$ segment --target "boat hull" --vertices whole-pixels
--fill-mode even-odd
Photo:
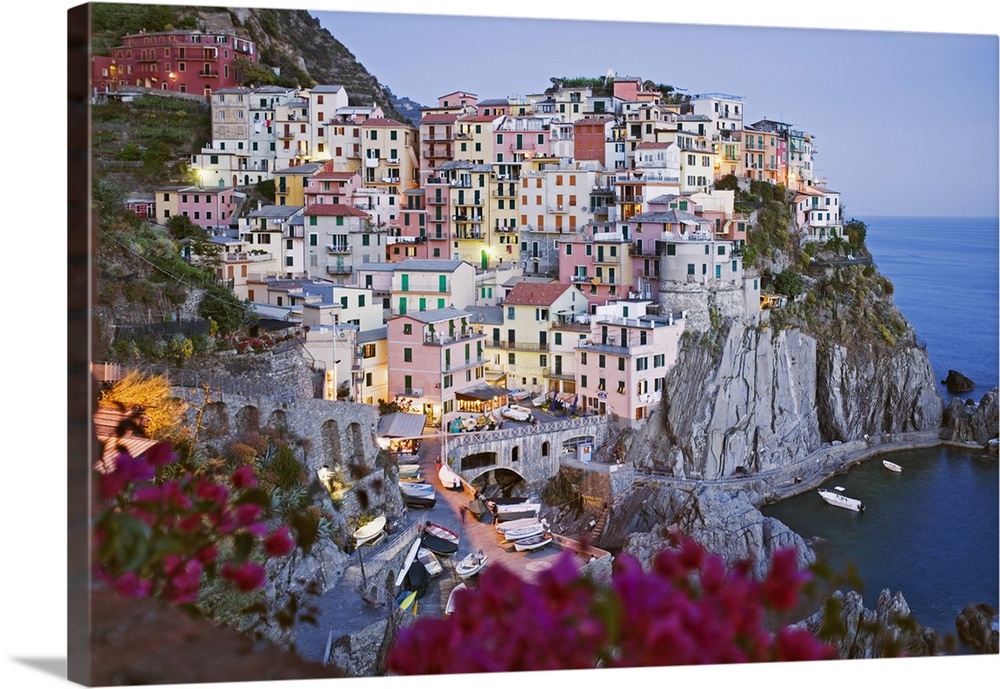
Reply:
[[[902,467],[899,465],[894,463],[887,460],[883,460],[882,463],[885,468],[891,471],[898,473],[902,473]]]
[[[819,493],[823,500],[829,504],[838,507],[858,512],[864,511],[864,504],[859,500],[848,497],[834,492],[821,490]]]
[[[517,551],[528,551],[537,549],[545,546],[552,542],[551,536],[542,534],[519,540],[514,542],[514,546]]]
[[[462,578],[468,578],[473,576],[483,569],[489,557],[480,551],[477,553],[472,553],[464,558],[456,567],[456,573]]]
[[[356,530],[354,533],[354,537],[356,545],[360,545],[376,539],[382,532],[386,525],[386,520],[385,516],[380,516]]]

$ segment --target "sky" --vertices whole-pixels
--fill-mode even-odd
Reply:
[[[756,44],[734,32],[675,36],[662,26],[653,35],[632,25],[614,37],[596,35],[591,26],[586,41],[568,23],[490,21],[485,31],[463,36],[419,32],[419,18],[369,17],[350,28],[344,17],[330,29],[393,92],[422,101],[462,88],[489,97],[543,90],[551,76],[603,75],[610,62],[617,71],[672,84],[690,92],[721,91],[745,96],[749,117],[781,117],[814,133],[821,148],[817,164],[845,199],[849,214],[997,215],[997,14],[981,15],[981,0],[953,0],[931,12],[873,13],[871,0],[806,4],[777,0],[765,4],[717,0],[705,4],[638,1],[625,5],[643,19],[670,22],[677,11],[687,22],[991,34],[991,44],[980,39],[899,37],[855,34],[852,42],[826,33],[749,32]],[[28,97],[31,106],[2,109],[5,154],[9,234],[21,241],[40,239],[30,250],[8,252],[4,283],[21,288],[9,293],[8,313],[29,316],[10,320],[3,330],[4,386],[7,393],[7,454],[4,466],[4,567],[0,568],[0,593],[8,626],[0,668],[9,685],[24,688],[66,686],[66,437],[62,414],[67,405],[65,304],[66,213],[62,203],[66,178],[65,51],[40,49],[38,27],[65,34],[67,9],[79,2],[37,0],[19,5],[0,44],[4,65],[21,65],[31,55],[31,71],[8,70],[5,83],[13,96]],[[744,687],[770,687],[806,683],[815,688],[919,680],[916,686],[941,686],[960,673],[997,675],[999,656],[986,657],[825,663],[821,666],[750,666],[613,672],[616,681],[693,683],[736,680]],[[477,3],[437,0],[434,12],[525,17],[578,17],[605,22],[622,18],[622,3],[597,4],[565,0]],[[247,0],[246,6],[338,10],[358,8],[340,0]],[[365,11],[410,12],[421,9],[413,2],[366,0]],[[212,688],[270,689],[316,685],[297,682],[212,684]],[[525,689],[552,686],[552,674],[527,672],[516,679]],[[379,679],[378,687],[439,688],[440,682]],[[338,689],[370,687],[373,680],[337,680]],[[684,56],[698,50],[701,60],[688,64]],[[405,67],[422,64],[429,67],[407,74]],[[49,261],[40,271],[36,258]],[[491,50],[502,58],[489,62]],[[707,6],[716,14],[700,16]]]

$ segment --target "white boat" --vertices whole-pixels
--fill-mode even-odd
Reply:
[[[526,390],[517,389],[509,392],[510,399],[518,402],[527,399],[531,395],[530,391]]]
[[[518,551],[528,551],[540,548],[552,542],[551,534],[545,533],[536,535],[528,538],[522,539],[514,542],[515,549]]]
[[[441,463],[438,471],[439,479],[445,488],[454,490],[457,489],[461,489],[463,486],[461,477],[446,463]]]
[[[544,519],[535,524],[507,530],[503,533],[506,541],[515,541],[544,533],[548,528],[548,524]]]
[[[528,518],[520,519],[497,523],[495,528],[499,533],[504,534],[509,530],[521,528],[540,524],[540,520],[536,517],[530,517]]]
[[[353,534],[356,545],[361,545],[379,537],[386,526],[386,518],[383,514],[357,529]]]
[[[520,502],[507,504],[499,503],[494,503],[497,514],[508,514],[513,512],[526,511],[537,511],[541,509],[541,504],[536,502]]]
[[[864,504],[860,500],[847,497],[838,492],[820,489],[818,492],[823,499],[829,504],[851,510],[860,512],[864,510]]]
[[[459,591],[466,590],[467,588],[466,584],[463,582],[454,587],[450,593],[446,604],[445,613],[446,616],[453,614],[456,609],[455,604],[455,600]]]
[[[438,559],[433,552],[425,548],[420,547],[417,552],[417,560],[423,564],[429,576],[433,578],[443,573],[443,568]],[[418,538],[418,543],[420,542]]]
[[[420,465],[416,463],[398,464],[399,474],[400,478],[416,478],[420,473]]]
[[[888,460],[882,460],[883,466],[887,469],[894,472],[901,473],[903,468],[899,465]]]
[[[462,578],[468,578],[476,574],[483,569],[489,557],[480,550],[477,552],[471,553],[464,558],[456,567],[456,573]]]
[[[420,550],[421,538],[417,537],[414,541],[409,550],[395,581],[395,585],[397,588],[401,586],[406,576],[406,574]]]
[[[429,484],[423,483],[412,483],[400,482],[399,487],[405,503],[411,507],[426,508],[433,507],[436,502],[436,494],[433,487]]]
[[[508,407],[504,407],[501,412],[504,417],[510,420],[523,422],[528,420],[531,416],[531,412],[527,408],[516,405],[509,405]]]
[[[536,407],[541,407],[545,403],[548,398],[548,394],[542,394],[532,399],[532,405]]]

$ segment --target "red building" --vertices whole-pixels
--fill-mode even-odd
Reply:
[[[579,160],[596,160],[606,167],[606,141],[610,135],[606,124],[614,119],[610,117],[588,117],[577,120],[574,124],[574,159]]]
[[[230,33],[177,30],[153,33],[142,32],[124,37],[123,44],[110,50],[111,65],[106,64],[107,58],[95,58],[95,74],[100,70],[102,79],[94,84],[100,91],[102,82],[111,91],[123,86],[129,86],[210,96],[215,90],[243,85],[243,76],[237,66],[237,60],[243,59],[253,63],[260,62],[254,42]]]

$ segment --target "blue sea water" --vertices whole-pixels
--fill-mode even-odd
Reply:
[[[807,539],[815,540],[817,554],[838,573],[845,573],[850,565],[857,570],[866,607],[873,608],[881,589],[902,593],[917,620],[944,635],[955,636],[954,618],[965,605],[982,602],[1000,608],[998,462],[996,453],[947,447],[893,454],[888,457],[905,468],[900,475],[885,470],[879,461],[870,461],[826,482],[823,487],[843,486],[845,495],[863,500],[867,509],[860,514],[827,505],[813,490],[764,509],[764,515],[776,517]],[[953,368],[976,382],[975,391],[957,396],[978,401],[984,392],[998,385],[1000,263],[998,218],[865,217],[868,245],[879,271],[893,282],[895,302],[925,345],[938,382]],[[952,397],[939,382],[938,388],[947,404]],[[972,652],[960,646],[958,652]]]
[[[893,282],[895,302],[902,313],[915,328],[918,340],[925,344],[938,381],[943,380],[950,368],[958,371],[976,382],[975,391],[960,396],[978,401],[984,392],[998,385],[1000,307],[998,303],[1000,281],[998,267],[998,218],[872,216],[861,218],[868,226],[867,243],[879,271]],[[939,389],[947,402],[952,397],[939,382]]]

